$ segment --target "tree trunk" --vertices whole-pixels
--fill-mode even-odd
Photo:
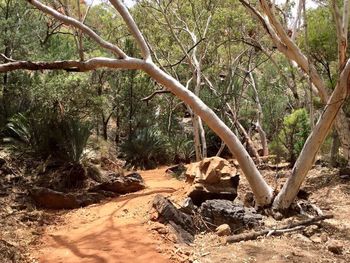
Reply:
[[[199,130],[202,146],[202,158],[206,158],[207,156],[207,145],[206,141],[205,132],[201,118],[200,117],[198,118]]]
[[[192,108],[194,112],[199,115],[202,119],[226,144],[237,160],[251,187],[255,197],[256,204],[260,206],[270,205],[273,197],[273,190],[265,181],[260,173],[257,169],[252,159],[247,152],[236,136],[218,117],[213,111],[196,96],[182,85],[175,79],[161,70],[152,62],[146,62],[143,69],[158,82],[163,85]]]
[[[332,167],[337,167],[338,163],[339,150],[340,144],[339,138],[337,133],[334,129],[332,136],[332,144],[330,158],[330,162]]]
[[[103,137],[106,142],[108,139],[108,122],[103,122],[102,129],[103,127]]]
[[[249,75],[250,77],[255,99],[255,101],[257,108],[257,117],[256,128],[258,131],[260,137],[263,153],[262,151],[262,156],[267,156],[268,154],[268,146],[267,141],[266,134],[261,125],[263,118],[263,113],[262,108],[259,97],[258,90],[257,92],[256,82],[252,72],[250,68],[249,69]]]
[[[276,198],[273,203],[273,208],[280,210],[288,208],[294,200],[299,190],[304,179],[314,163],[315,157],[334,123],[337,115],[347,97],[348,80],[350,69],[350,61],[348,61],[339,79],[338,83],[327,104],[324,111],[313,130],[309,136],[293,168],[291,175]]]
[[[259,163],[260,163],[260,157],[258,152],[255,147],[246,130],[245,129],[238,120],[235,120],[235,124],[237,128],[241,131],[241,135],[242,135],[246,144],[246,149],[247,149],[249,154],[254,157],[256,158],[256,162]]]
[[[199,116],[194,113],[192,113],[192,123],[193,127],[194,143],[195,153],[196,157],[196,161],[198,161],[202,160],[201,146],[199,128]]]

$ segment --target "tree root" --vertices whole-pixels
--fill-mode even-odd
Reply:
[[[240,234],[227,237],[226,242],[229,243],[233,243],[243,241],[254,240],[261,236],[267,235],[266,236],[276,235],[288,232],[296,231],[302,229],[319,221],[325,220],[328,219],[333,218],[333,215],[322,215],[324,216],[319,216],[312,218],[299,222],[293,223],[273,229],[267,229],[259,231],[255,231],[253,232]]]

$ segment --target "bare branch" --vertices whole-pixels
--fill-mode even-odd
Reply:
[[[162,67],[174,67],[178,65],[187,58],[190,52],[195,48],[203,41],[206,39],[204,38],[201,39],[191,47],[181,59],[177,62],[173,64],[169,65],[166,65]]]
[[[40,10],[45,13],[52,16],[58,20],[68,25],[70,25],[81,30],[83,32],[89,36],[94,40],[102,47],[113,52],[119,58],[127,58],[127,55],[118,47],[107,41],[106,41],[96,34],[92,29],[85,25],[81,22],[71,17],[64,15],[52,8],[43,4],[39,1],[35,0],[27,0],[29,3],[33,5]]]
[[[149,49],[147,43],[144,38],[144,37],[140,31],[134,20],[125,6],[120,0],[109,0],[110,2],[120,14],[127,25],[132,34],[135,38],[138,44],[141,49],[142,55],[145,60],[151,60],[150,50]]]
[[[164,90],[159,90],[155,91],[150,95],[146,97],[141,99],[141,101],[147,101],[151,100],[154,96],[159,94],[170,93],[170,91],[166,90],[162,89]]]

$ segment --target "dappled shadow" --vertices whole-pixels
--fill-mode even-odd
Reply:
[[[67,248],[75,255],[80,258],[87,258],[94,259],[94,262],[99,263],[105,263],[107,262],[104,258],[97,255],[92,255],[84,253],[77,247],[75,243],[71,242],[68,242],[65,237],[52,235],[52,239],[60,246],[66,247]],[[45,260],[41,261],[44,262],[45,262]]]
[[[157,187],[146,189],[142,191],[122,196],[109,201],[108,204],[98,204],[91,206],[101,216],[94,218],[85,224],[83,223],[72,229],[50,236],[51,241],[47,243],[47,249],[56,251],[54,256],[47,252],[42,262],[46,263],[61,262],[75,263],[80,262],[94,263],[153,262],[169,262],[163,256],[156,251],[157,242],[153,239],[139,220],[134,218],[132,214],[136,211],[139,202],[144,204],[152,200],[152,195],[168,193],[173,193],[177,189],[169,187]],[[118,206],[113,208],[113,203]]]
[[[350,191],[350,182],[342,179],[339,177],[338,172],[330,171],[328,172],[321,172],[319,175],[306,178],[306,182],[305,184],[309,187],[307,187],[310,192],[313,192],[321,190],[328,187],[328,191],[336,186],[341,186],[340,190],[349,195]]]

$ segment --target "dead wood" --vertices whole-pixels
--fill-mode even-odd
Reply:
[[[286,226],[277,227],[274,229],[268,229],[246,233],[241,234],[237,235],[229,236],[226,240],[227,243],[234,243],[242,241],[254,240],[261,236],[268,235],[268,236],[272,235],[276,235],[288,232],[296,231],[302,229],[307,226],[311,225],[317,222],[328,219],[333,218],[333,215],[325,215],[323,216],[319,216],[312,218],[299,222],[297,222],[285,225]]]

